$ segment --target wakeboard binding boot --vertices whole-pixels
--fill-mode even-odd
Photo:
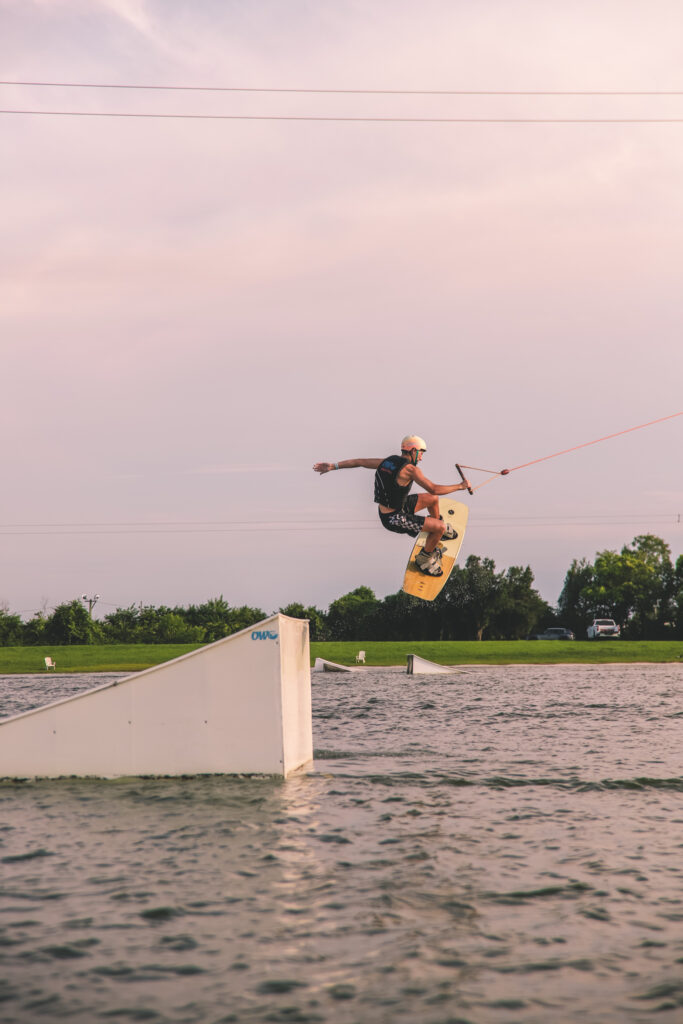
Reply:
[[[437,577],[443,575],[443,570],[440,566],[442,551],[438,546],[433,552],[426,552],[422,548],[416,555],[415,560],[418,570],[426,575]]]
[[[454,529],[450,523],[447,523],[443,534],[440,541],[447,541],[455,539],[458,537],[458,533]],[[439,520],[443,521],[443,516],[439,516]]]

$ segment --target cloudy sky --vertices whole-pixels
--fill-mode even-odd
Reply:
[[[99,594],[98,614],[133,603],[185,604],[216,596],[270,610],[294,600],[321,606],[362,583],[382,597],[399,589],[410,544],[378,527],[368,471],[314,475],[314,461],[390,454],[406,432],[427,438],[426,474],[438,483],[455,482],[454,462],[494,469],[517,465],[683,410],[681,320],[683,309],[683,93],[682,64],[683,10],[678,0],[515,0],[0,0],[2,82],[167,86],[143,90],[2,84],[0,108],[73,114],[2,113],[0,288],[2,495],[0,499],[0,603],[26,614],[84,594]],[[462,553],[493,557],[498,568],[530,564],[543,597],[555,603],[569,562],[652,531],[683,552],[682,416],[512,473],[476,491]],[[89,116],[113,114],[219,115],[163,118]]]

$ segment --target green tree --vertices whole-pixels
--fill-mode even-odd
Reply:
[[[402,590],[386,597],[377,607],[371,618],[371,623],[376,633],[373,638],[385,641],[418,640],[440,639],[439,628],[439,618],[435,602],[426,602],[418,598],[405,594]]]
[[[154,643],[203,643],[205,636],[205,631],[203,627],[189,624],[183,616],[171,611],[166,611],[157,618]]]
[[[551,622],[553,618],[552,610],[533,587],[534,577],[530,567],[511,566],[499,579],[495,611],[491,627],[492,638],[507,639],[521,639],[528,635],[539,623]]]
[[[158,625],[160,617],[167,613],[170,613],[171,609],[164,606],[157,608],[153,606],[140,606],[138,611],[134,642],[143,643],[156,643],[158,636]]]
[[[268,617],[262,609],[244,605],[235,608],[231,608],[230,612],[228,626],[229,624],[228,635],[247,628]]]
[[[19,615],[14,615],[9,613],[9,608],[0,608],[0,646],[17,646],[22,644],[23,636],[23,623]]]
[[[304,607],[303,604],[294,602],[279,609],[280,613],[294,618],[309,619],[309,636],[311,641],[320,641],[328,639],[327,635],[326,616],[324,612],[314,606]]]
[[[339,598],[330,605],[327,617],[327,624],[330,640],[369,640],[374,639],[373,628],[373,619],[376,614],[380,603],[371,589],[365,586],[361,586]]]
[[[186,609],[175,608],[176,613],[183,615],[188,624],[192,626],[201,627],[204,631],[204,636],[207,643],[216,641],[228,635],[231,631],[231,610],[227,601],[221,596],[209,600],[200,605],[191,605]]]
[[[132,605],[124,609],[119,609],[106,615],[102,623],[103,635],[106,643],[118,643],[123,644],[136,642],[137,636],[139,610],[137,606]]]
[[[611,550],[606,550],[597,554],[594,563],[592,580],[585,588],[584,594],[588,607],[592,609],[590,617],[606,617],[613,618],[622,623],[626,620],[631,604],[632,595],[627,575],[627,567],[619,554]]]
[[[195,626],[189,623],[185,619],[177,610],[164,606],[144,606],[138,609],[137,622],[134,637],[134,642],[147,643],[201,643],[204,638],[204,629],[200,626]]]
[[[39,611],[28,621],[24,624],[22,634],[22,643],[27,646],[40,645],[44,643],[45,639],[45,632],[47,621],[46,617]]]
[[[482,640],[496,613],[501,584],[500,576],[495,571],[495,563],[492,559],[471,555],[467,558],[464,568],[456,565],[444,589],[452,627],[447,631],[456,635],[448,635],[443,639],[473,639]]]
[[[676,637],[683,639],[683,554],[676,561],[673,578],[672,595],[672,616]]]
[[[628,562],[637,584],[634,589],[627,635],[647,639],[660,639],[666,636],[673,614],[675,583],[675,571],[671,561],[671,551],[669,545],[662,539],[650,534],[636,536],[630,545],[623,548],[621,554]]]
[[[94,621],[80,600],[74,600],[71,602],[58,605],[46,620],[43,633],[43,642],[59,644],[86,644],[96,642],[102,638],[102,631],[98,623]]]
[[[211,643],[251,625],[267,617],[261,609],[244,606],[233,609],[221,595],[202,604],[171,608],[164,606],[131,606],[108,614],[103,621],[103,632],[107,643]]]
[[[560,610],[572,628],[583,630],[594,617],[613,618],[622,625],[625,637],[651,639],[666,636],[676,618],[677,575],[671,562],[670,548],[662,539],[650,534],[636,536],[630,545],[625,545],[620,552],[606,550],[598,553],[592,566],[585,562],[575,562],[567,575],[559,603]]]
[[[594,616],[588,593],[594,577],[594,567],[585,559],[578,560],[574,559],[565,577],[563,587],[558,602],[558,611],[561,624],[572,630],[578,636],[585,637],[585,630]]]
[[[493,559],[470,555],[462,567],[456,566],[442,592],[434,603],[439,632],[433,637],[445,640],[486,639],[516,639],[526,636],[540,620],[552,621],[552,610],[533,587],[534,577],[530,567],[513,566],[497,573]]]

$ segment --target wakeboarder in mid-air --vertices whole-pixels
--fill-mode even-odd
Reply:
[[[342,469],[365,468],[375,470],[374,497],[382,526],[389,531],[416,537],[422,531],[426,531],[427,537],[423,548],[414,559],[421,573],[432,576],[442,576],[440,540],[450,540],[455,535],[452,527],[444,522],[439,513],[439,496],[470,489],[470,482],[466,479],[456,484],[444,485],[435,484],[424,475],[418,466],[427,450],[425,441],[417,435],[407,435],[401,442],[401,455],[391,455],[384,458],[357,458],[334,462],[322,462],[314,464],[313,469],[320,474]],[[410,494],[413,483],[422,488],[426,494]],[[427,516],[417,515],[423,510],[427,510]]]

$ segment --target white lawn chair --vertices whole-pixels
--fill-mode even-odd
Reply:
[[[44,658],[46,671],[51,669],[56,670],[56,663],[51,657],[47,656]]]
[[[366,658],[365,651],[362,650],[357,653],[355,660],[357,664],[365,664]]]

